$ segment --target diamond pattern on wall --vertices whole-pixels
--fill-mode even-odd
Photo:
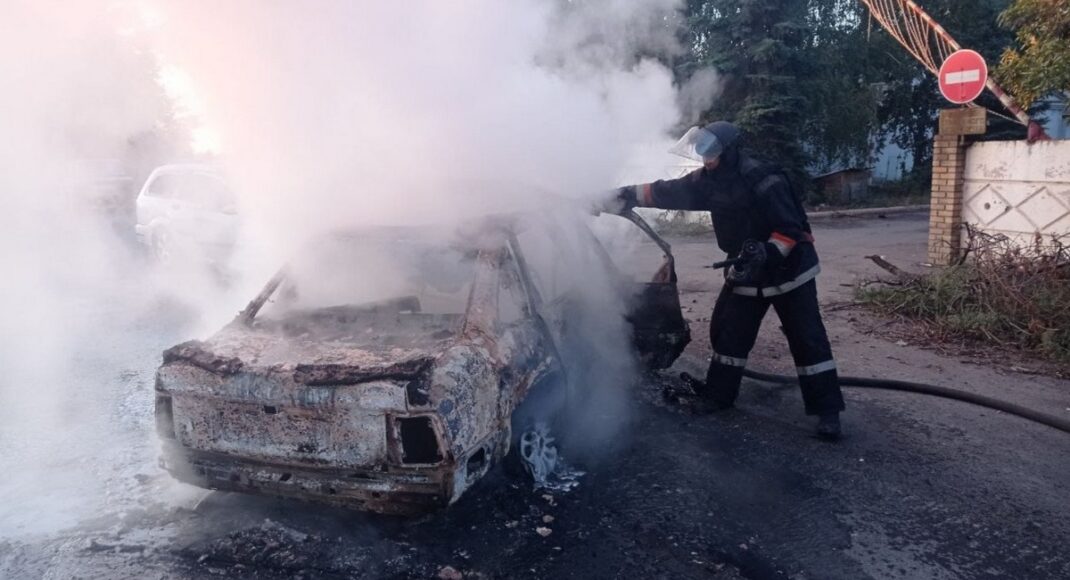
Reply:
[[[1061,218],[1045,227],[1045,232],[1051,234],[1066,234],[1070,233],[1070,211]]]
[[[967,148],[963,180],[963,196],[962,217],[964,221],[992,234],[1002,234],[1014,239],[1031,240],[1038,233],[1044,235],[1070,235],[1070,141],[1053,141],[1030,144],[1023,141],[994,141],[974,144]]]
[[[966,182],[963,220],[994,231],[1034,234],[1039,231],[1045,233],[1063,233],[1070,213],[1070,189],[1060,188],[1062,184],[1018,182],[1010,181],[1004,182],[993,181],[989,182]]]
[[[984,226],[989,225],[1001,216],[1012,209],[1012,205],[999,193],[996,186],[990,183],[985,183],[972,196],[968,190],[965,192],[966,200],[964,204],[964,217],[968,222],[980,224]]]
[[[1058,221],[1070,212],[1066,205],[1049,191],[1046,186],[1041,186],[1031,195],[1018,205],[1017,209],[1040,230],[1045,230],[1052,224]]]

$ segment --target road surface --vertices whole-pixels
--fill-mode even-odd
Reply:
[[[747,382],[737,410],[698,418],[662,400],[661,388],[673,384],[673,371],[649,376],[621,389],[628,402],[626,428],[595,455],[568,456],[585,473],[575,490],[547,493],[495,470],[449,510],[410,522],[263,498],[204,492],[174,483],[156,468],[152,416],[152,377],[161,349],[198,331],[175,304],[155,304],[114,327],[99,326],[99,347],[81,362],[68,428],[28,434],[11,421],[0,428],[0,494],[9,499],[0,511],[0,578],[713,578],[717,579],[1070,578],[1070,435],[979,407],[898,393],[849,390],[845,441],[831,445],[813,439],[796,389]],[[910,268],[924,259],[925,215],[818,222],[815,233],[825,265],[820,288],[836,353],[843,373],[927,381],[1003,398],[1050,412],[1070,414],[1070,383],[962,362],[865,332],[874,322],[854,309],[835,309],[852,295],[846,284],[878,273],[862,256],[877,253]],[[720,257],[708,239],[673,239],[695,339],[681,367],[701,365],[708,353],[705,328],[719,281],[704,265]],[[772,314],[751,359],[756,369],[785,372],[793,366]]]

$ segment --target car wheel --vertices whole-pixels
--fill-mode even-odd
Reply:
[[[558,433],[559,417],[566,407],[566,387],[563,376],[555,372],[540,378],[530,390],[524,400],[514,411],[510,420],[509,449],[502,462],[506,474],[514,479],[531,481],[541,475],[544,481],[557,465],[558,446],[552,433]],[[536,485],[542,483],[536,479]]]
[[[172,256],[173,246],[170,235],[165,228],[156,228],[153,232],[151,238],[151,248],[153,256],[157,262],[166,264],[172,261],[173,255]]]
[[[540,422],[520,435],[517,447],[519,457],[525,469],[537,486],[545,484],[550,476],[557,468],[559,457],[558,450],[548,425]]]

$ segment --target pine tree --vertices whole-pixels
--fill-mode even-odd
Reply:
[[[681,65],[685,70],[714,65],[724,76],[726,84],[722,96],[706,114],[704,121],[723,119],[734,121],[747,132],[746,145],[800,177],[805,174],[807,156],[802,145],[803,113],[804,100],[799,91],[800,78],[806,74],[800,55],[806,38],[805,17],[806,0],[710,0],[688,2],[688,45],[692,50],[691,57]]]

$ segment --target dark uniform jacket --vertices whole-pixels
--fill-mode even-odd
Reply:
[[[731,259],[737,257],[745,240],[767,241],[768,255],[766,266],[759,276],[751,282],[733,285],[733,293],[754,296],[773,296],[788,292],[816,277],[820,269],[807,216],[786,175],[778,168],[741,154],[712,172],[702,167],[678,179],[664,180],[633,186],[637,206],[710,212],[718,245]]]

